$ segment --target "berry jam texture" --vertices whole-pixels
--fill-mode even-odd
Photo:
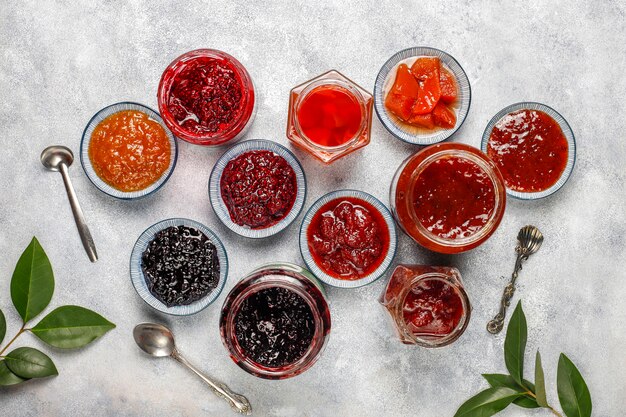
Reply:
[[[344,88],[330,85],[316,87],[304,97],[298,108],[297,115],[299,125],[304,135],[316,144],[327,147],[334,147],[343,145],[353,139],[360,129],[364,115],[358,101],[350,91]]]
[[[565,169],[568,157],[568,144],[565,135],[557,122],[550,116],[543,111],[524,109],[507,114],[494,127],[489,138],[487,152],[489,156],[498,166],[504,178],[506,186],[510,189],[521,192],[538,192],[548,189],[558,181]]]
[[[422,279],[406,295],[403,305],[403,318],[410,331],[416,335],[435,335],[439,336],[450,334],[458,325],[463,315],[463,304],[458,292],[449,284],[445,281],[440,279]]]
[[[387,224],[381,213],[372,205],[362,199],[341,197],[325,204],[315,213],[307,230],[308,247],[315,262],[324,272],[335,278],[347,280],[357,280],[369,275],[381,265],[389,249],[390,238]]]
[[[271,151],[258,150],[245,152],[228,162],[222,174],[220,182],[221,196],[228,210],[231,220],[236,224],[254,229],[264,229],[277,223],[289,213],[295,203],[297,192],[297,184],[296,175],[293,169],[285,159]]]
[[[242,303],[235,317],[235,336],[239,345],[246,356],[256,363],[269,368],[277,368],[292,364],[304,356],[311,344],[315,331],[315,324],[311,308],[303,298],[294,291],[281,287],[268,287],[260,290],[248,296]]]
[[[170,165],[171,159],[170,143],[166,132],[162,126],[143,112],[134,110],[125,110],[113,114],[107,117],[98,124],[92,133],[88,151],[89,159],[97,176],[113,188],[125,192],[131,192],[144,189],[155,183],[166,171]]]
[[[194,227],[182,226],[173,226],[158,232],[142,254],[142,268],[147,285],[151,293],[168,307],[191,304],[207,295],[216,288],[220,278],[220,266],[216,246],[200,231]]]
[[[460,239],[470,237],[482,229],[489,221],[495,208],[496,200],[495,188],[488,174],[474,162],[462,157],[451,156],[437,159],[430,163],[420,172],[415,180],[413,191],[413,201],[415,213],[420,223],[431,233],[444,239]]]
[[[243,101],[244,89],[242,81],[232,64],[228,60],[221,58],[200,56],[186,62],[180,71],[174,76],[167,100],[167,108],[179,126],[191,134],[201,136],[218,134],[227,129],[239,120],[243,112]]]

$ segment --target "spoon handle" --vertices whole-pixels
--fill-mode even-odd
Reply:
[[[501,299],[499,312],[496,315],[487,325],[487,329],[489,333],[496,334],[500,332],[503,328],[507,308],[510,304],[510,301],[515,292],[515,283],[519,273],[522,268],[522,261],[528,258],[527,252],[521,249],[518,253],[513,273],[510,281],[505,288]]]
[[[198,376],[207,384],[217,396],[222,398],[229,402],[231,407],[237,412],[246,415],[250,415],[252,411],[251,405],[245,396],[235,393],[223,383],[214,380],[208,377],[190,363],[176,350],[172,353],[172,357],[182,364],[184,365]]]
[[[81,240],[85,250],[91,262],[96,262],[98,258],[94,241],[85,220],[83,212],[80,206],[75,192],[69,177],[68,169],[65,164],[61,164],[60,169],[73,214]]]

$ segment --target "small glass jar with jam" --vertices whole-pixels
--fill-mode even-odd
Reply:
[[[414,344],[429,348],[446,346],[458,339],[465,330],[469,322],[471,311],[470,301],[463,287],[460,274],[456,268],[418,265],[398,265],[394,271],[380,300],[381,304],[388,310],[401,341],[406,344]]]
[[[290,97],[287,132],[287,137],[297,146],[308,152],[325,163],[330,163],[368,144],[370,139],[373,102],[373,98],[371,94],[337,71],[332,70],[295,87],[291,90]]]
[[[506,199],[505,187],[502,176],[494,162],[478,149],[459,143],[443,143],[425,148],[405,160],[398,169],[392,182],[390,190],[390,204],[394,218],[403,230],[415,241],[429,250],[449,254],[460,253],[474,248],[486,241],[496,230],[504,214]]]
[[[208,146],[218,145],[239,139],[245,132],[254,118],[255,110],[255,90],[250,75],[239,61],[225,52],[211,49],[198,49],[184,54],[174,60],[163,72],[158,89],[158,104],[160,113],[169,129],[178,137],[191,143]]]
[[[330,333],[331,322],[329,309],[322,286],[310,272],[296,265],[288,263],[279,263],[264,266],[254,271],[235,285],[225,300],[220,317],[220,331],[222,340],[232,359],[240,367],[252,375],[268,379],[283,379],[295,376],[310,368],[319,358]]]

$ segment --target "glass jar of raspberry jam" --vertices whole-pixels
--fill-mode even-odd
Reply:
[[[255,94],[252,80],[248,72],[238,60],[224,52],[211,49],[198,49],[184,54],[174,60],[163,72],[158,89],[158,104],[160,113],[169,129],[178,137],[191,143],[208,146],[218,145],[238,139],[243,135],[252,122],[255,112]]]
[[[390,188],[390,204],[394,218],[403,230],[415,241],[429,250],[449,254],[459,253],[475,248],[484,242],[495,232],[504,214],[506,198],[505,188],[502,176],[494,162],[478,149],[459,143],[446,143],[430,146],[416,153],[404,161],[396,172]]]
[[[240,367],[252,375],[267,379],[284,379],[298,375],[311,367],[320,356],[330,333],[331,325],[330,312],[322,286],[310,272],[296,265],[288,263],[278,263],[260,267],[236,284],[225,300],[220,317],[220,331],[222,340],[232,359]]]
[[[308,152],[323,162],[328,164],[354,151],[367,145],[370,141],[373,99],[371,94],[337,71],[332,70],[291,89],[287,130],[287,137],[297,146]]]
[[[406,344],[414,344],[429,348],[446,346],[459,338],[468,325],[471,314],[471,306],[468,296],[463,287],[460,274],[456,268],[418,265],[398,265],[394,271],[380,300],[381,304],[385,307],[390,314],[400,340]]]

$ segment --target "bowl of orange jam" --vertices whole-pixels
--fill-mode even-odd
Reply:
[[[146,196],[160,189],[169,178],[175,166],[177,157],[177,144],[174,135],[170,132],[157,112],[141,104],[129,102],[122,102],[105,107],[93,116],[84,131],[81,143],[80,154],[81,164],[88,178],[101,191],[111,196],[122,199],[132,199]]]

